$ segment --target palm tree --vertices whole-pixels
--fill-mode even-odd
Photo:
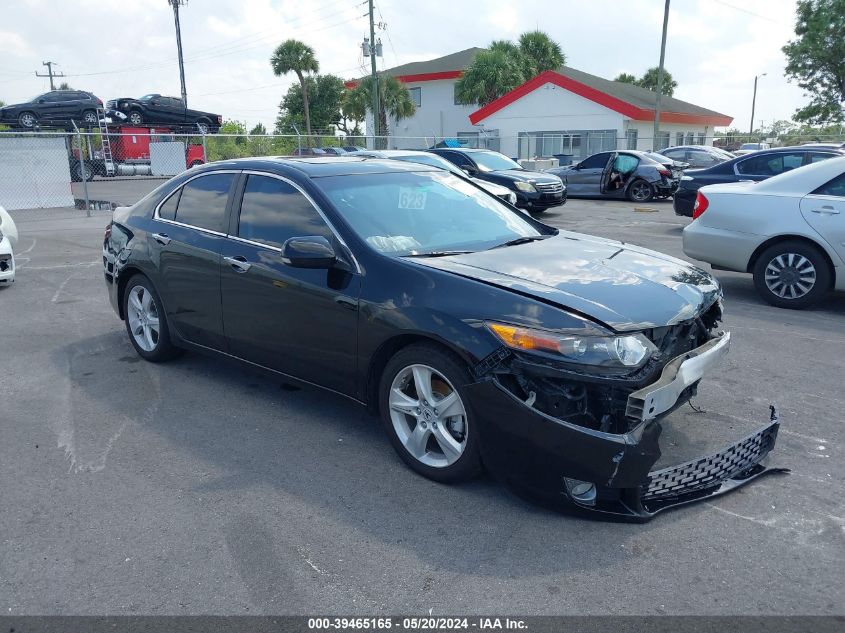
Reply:
[[[565,64],[565,56],[559,44],[553,40],[544,32],[537,30],[520,34],[518,45],[526,73],[526,81],[548,70],[556,70]]]
[[[639,81],[635,75],[628,73],[623,72],[618,75],[613,81],[630,84],[637,85]]]
[[[303,91],[302,92],[306,129],[310,145],[311,129],[307,87],[305,79],[305,73],[317,73],[319,69],[319,64],[315,56],[314,49],[299,40],[289,39],[277,47],[270,61],[275,75],[281,76],[293,71],[297,76]]]
[[[476,104],[482,106],[491,102],[517,87],[526,81],[524,70],[520,57],[507,52],[504,46],[498,46],[498,48],[479,52],[460,78],[456,83],[455,92],[458,103],[469,105]]]
[[[396,121],[411,117],[415,112],[415,106],[408,90],[404,84],[392,76],[381,75],[378,82],[379,86],[379,128],[384,136],[389,136],[388,116]],[[343,115],[356,120],[363,120],[372,101],[372,90],[373,82],[372,77],[366,77],[360,81],[358,85],[345,92],[343,100]]]

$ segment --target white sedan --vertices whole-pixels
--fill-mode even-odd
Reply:
[[[770,304],[786,308],[804,308],[819,300],[831,289],[845,290],[845,157],[828,160],[790,171],[761,182],[745,182],[704,186],[698,192],[693,213],[694,221],[683,230],[683,249],[687,256],[710,263],[714,269],[753,273],[756,289]]]
[[[18,233],[15,225],[11,217],[1,205],[0,208],[0,286],[9,284],[15,280],[15,267],[13,250],[18,238]]]

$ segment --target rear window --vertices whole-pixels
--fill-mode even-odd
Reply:
[[[222,233],[227,231],[226,208],[229,192],[236,175],[232,173],[219,173],[200,177],[190,181],[183,186],[176,210],[176,221],[189,225]]]

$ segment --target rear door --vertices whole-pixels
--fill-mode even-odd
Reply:
[[[230,352],[238,357],[351,396],[355,391],[358,308],[360,277],[351,257],[347,271],[338,267],[327,270],[295,268],[283,262],[281,252],[284,242],[293,237],[321,236],[330,241],[339,254],[345,249],[320,211],[298,186],[286,179],[272,174],[248,173],[239,189],[239,212],[233,219],[229,237],[225,240],[221,270],[221,289],[224,329]]]
[[[800,205],[802,216],[833,248],[845,262],[845,172],[802,199]]]
[[[797,150],[793,152],[779,152],[773,153],[757,152],[740,161],[735,164],[736,180],[741,181],[759,181],[800,167],[804,164],[806,151],[802,150]]]
[[[191,342],[214,349],[225,350],[220,299],[220,269],[221,253],[228,225],[231,202],[231,192],[239,174],[235,171],[218,171],[192,178],[160,205],[154,216],[148,242],[153,261],[158,262],[160,284],[158,288],[170,323],[181,337]]]

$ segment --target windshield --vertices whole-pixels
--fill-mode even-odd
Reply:
[[[519,212],[512,210],[463,179],[445,171],[426,171],[326,177],[313,180],[331,200],[338,212],[356,234],[378,252],[394,256],[420,255],[453,251],[475,251],[487,249],[521,237],[536,237],[544,235]]]
[[[518,163],[500,153],[494,152],[472,152],[471,157],[481,170],[486,172],[515,169],[520,170],[524,169]]]
[[[148,94],[143,96],[138,100],[143,101],[148,101],[159,96],[156,94]]]
[[[740,149],[745,150],[754,150],[759,149],[761,148],[761,144],[757,143],[746,143],[741,145]]]
[[[395,159],[410,162],[424,164],[443,169],[464,177],[465,175],[457,166],[445,159],[439,156],[432,154],[425,155],[421,154],[417,155],[394,156]]]

